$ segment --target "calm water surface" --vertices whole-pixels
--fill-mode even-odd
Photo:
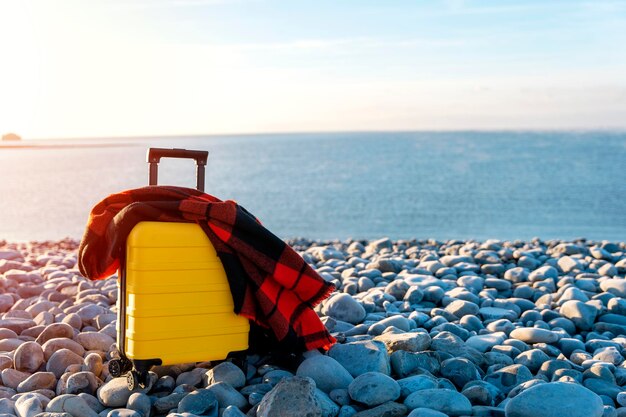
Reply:
[[[510,239],[587,237],[591,239],[626,240],[626,133],[603,133],[471,132],[439,133],[398,133],[303,134],[193,137],[122,140],[118,139],[42,141],[36,143],[73,146],[18,149],[0,148],[0,240],[39,240],[81,236],[91,207],[108,194],[145,185],[147,181],[146,149],[151,146],[210,150],[206,191],[221,198],[235,199],[259,217],[267,227],[281,237],[303,236],[316,239],[375,238],[385,236],[396,238],[489,238]],[[194,187],[194,167],[191,161],[163,160],[160,167],[160,183]]]

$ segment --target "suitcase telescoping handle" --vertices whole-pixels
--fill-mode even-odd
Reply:
[[[147,161],[150,165],[149,181],[149,185],[157,185],[158,175],[158,164],[163,157],[172,158],[194,159],[196,161],[197,169],[197,190],[204,192],[205,184],[205,167],[208,157],[208,151],[203,151],[179,149],[149,148],[147,155]]]

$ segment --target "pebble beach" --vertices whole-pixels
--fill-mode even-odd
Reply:
[[[482,241],[391,240],[384,238],[370,241],[318,241],[294,238],[288,241],[337,291],[314,309],[337,342],[328,352],[307,351],[298,365],[287,369],[271,358],[251,355],[244,370],[229,362],[205,362],[153,368],[147,386],[129,392],[125,378],[111,378],[107,362],[115,355],[117,279],[90,281],[80,275],[76,266],[78,241],[69,239],[51,242],[12,243],[0,240],[0,417],[191,417],[195,416],[250,417],[434,417],[459,416],[542,417],[626,417],[626,243],[620,242],[578,240]]]

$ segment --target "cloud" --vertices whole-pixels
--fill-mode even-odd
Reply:
[[[254,1],[252,0],[156,0],[152,1],[142,0],[136,1],[112,2],[108,4],[112,10],[138,10],[153,9],[176,8],[192,7],[213,6],[225,5],[235,3],[240,3],[243,1]]]
[[[626,3],[622,1],[596,1],[592,2],[584,2],[580,5],[582,9],[589,12],[602,13],[622,13],[626,12]]]
[[[403,39],[390,39],[362,37],[358,38],[320,39],[301,39],[283,42],[244,43],[224,44],[213,44],[208,46],[220,49],[250,51],[273,51],[306,50],[353,49],[357,48],[364,49],[391,48],[432,47],[456,47],[466,45],[466,40],[458,39],[415,38]]]
[[[465,0],[444,0],[444,8],[433,14],[440,15],[446,15],[450,14],[461,15],[477,15],[500,14],[507,14],[535,10],[541,10],[552,7],[562,8],[563,4],[559,2],[534,3],[510,4],[499,4],[495,6],[473,6]]]

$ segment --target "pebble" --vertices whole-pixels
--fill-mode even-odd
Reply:
[[[172,376],[168,375],[164,375],[159,378],[155,384],[153,388],[152,392],[157,393],[168,392],[172,392],[176,388],[176,384],[175,380]]]
[[[384,374],[377,372],[367,372],[356,377],[353,382],[349,384],[348,391],[350,396],[353,400],[371,407],[382,404],[386,402],[396,400],[400,395],[400,386],[395,380]]]
[[[614,279],[610,279],[601,281],[600,286],[602,290],[615,295],[622,298],[626,298],[626,279],[621,278],[621,279],[616,278]]]
[[[565,317],[569,319],[581,330],[587,331],[592,329],[594,323],[598,312],[597,308],[577,300],[568,300],[560,307],[560,313]]]
[[[527,343],[552,343],[557,342],[559,338],[558,334],[546,329],[524,327],[526,328],[518,328],[514,330],[510,333],[510,337],[514,339],[520,340]]]
[[[328,396],[333,401],[337,404],[341,406],[350,404],[351,399],[347,389],[335,389],[330,392]]]
[[[75,341],[77,342],[85,348],[85,350],[92,350],[105,352],[109,351],[110,346],[116,341],[109,336],[103,333],[95,332],[87,331],[89,332],[82,332],[75,336]]]
[[[41,346],[44,351],[44,357],[48,362],[52,355],[56,352],[61,349],[67,349],[71,351],[77,355],[82,357],[85,352],[85,348],[75,341],[70,339],[62,338],[54,338],[47,341]]]
[[[424,332],[417,332],[395,333],[387,332],[374,338],[374,340],[383,342],[387,348],[387,351],[391,354],[396,351],[418,352],[427,350],[430,346],[431,342],[431,338],[429,334]]]
[[[10,357],[6,356],[0,355],[0,372],[8,368],[12,368],[13,366],[13,361]]]
[[[496,333],[478,335],[469,337],[465,342],[466,345],[475,349],[482,353],[484,353],[490,350],[495,346],[503,343],[506,338],[506,334],[503,332],[494,332]]]
[[[405,399],[409,395],[414,392],[419,391],[424,389],[437,388],[438,386],[438,380],[434,377],[426,374],[424,375],[415,375],[404,378],[397,380],[398,383],[401,389],[401,393],[400,398]]]
[[[343,293],[337,293],[329,298],[324,304],[323,312],[324,314],[333,318],[339,320],[353,324],[358,324],[362,322],[366,315],[366,312],[363,306],[350,295]]]
[[[179,403],[184,399],[188,392],[174,392],[170,394],[159,398],[154,402],[153,406],[157,413],[160,414],[166,413],[168,411],[177,408]]]
[[[222,414],[222,417],[246,417],[246,414],[245,414],[238,408],[234,406],[229,406],[224,409],[224,410]]]
[[[520,354],[515,357],[514,362],[525,366],[529,369],[532,374],[536,373],[542,365],[550,359],[548,355],[541,350],[537,349],[532,349],[520,353]]]
[[[68,349],[60,349],[52,354],[48,361],[46,365],[46,370],[54,374],[56,378],[60,378],[66,370],[68,366],[73,365],[79,365],[83,363],[83,357],[78,355],[72,351]]]
[[[494,307],[483,307],[479,309],[480,316],[485,320],[493,320],[504,319],[513,320],[517,319],[519,315],[518,315],[516,311],[504,308]]]
[[[66,338],[70,339],[74,337],[74,328],[66,323],[63,322],[59,323],[53,323],[46,326],[44,330],[40,333],[36,340],[37,343],[43,345],[47,341],[51,339],[58,338]]]
[[[584,380],[583,385],[590,390],[599,395],[603,395],[615,400],[621,391],[621,388],[616,385],[614,381],[609,381],[597,378],[588,378]]]
[[[90,408],[98,413],[104,410],[105,408],[99,401],[95,396],[89,394],[83,393],[81,393],[77,395],[79,397],[86,401]]]
[[[13,361],[15,368],[20,371],[32,373],[37,371],[44,362],[44,355],[43,350],[39,344],[35,342],[26,342],[17,347],[14,353]]]
[[[107,413],[106,417],[143,417],[141,414],[134,410],[122,408],[118,409],[112,410]]]
[[[320,390],[316,388],[315,393],[315,397],[320,405],[322,413],[322,417],[332,417],[336,416],[339,412],[340,408],[327,394]]]
[[[460,318],[466,315],[477,315],[480,309],[479,306],[474,303],[468,301],[462,300],[456,300],[446,306],[445,310],[449,312],[459,318]]]
[[[99,354],[95,353],[90,353],[85,356],[83,363],[84,363],[83,368],[85,370],[92,372],[95,376],[99,377],[101,375],[103,368],[103,362],[102,358]]]
[[[220,382],[224,382],[237,389],[243,387],[246,382],[246,378],[242,370],[231,362],[223,362],[205,372],[205,386]]]
[[[150,397],[144,393],[140,393],[136,392],[136,393],[131,394],[126,404],[126,408],[133,410],[145,417],[149,417],[151,410],[152,405]]]
[[[482,364],[484,359],[480,351],[468,345],[458,336],[447,331],[442,331],[432,338],[431,348],[439,352],[443,352],[455,357],[464,357],[478,365]]]
[[[472,406],[469,400],[464,396],[456,391],[449,389],[424,389],[411,394],[405,399],[404,404],[411,410],[418,408],[427,408],[439,411],[450,416],[455,416],[470,415],[472,412]]]
[[[377,341],[365,340],[341,344],[336,344],[329,350],[328,355],[339,363],[354,377],[356,377],[367,372],[380,372],[387,375],[390,375],[390,367],[389,356],[384,343]]]
[[[80,371],[82,372],[77,372],[70,375],[66,382],[66,394],[77,394],[81,393],[94,394],[102,382],[91,372],[87,371]]]
[[[15,401],[6,398],[2,398],[1,400],[0,398],[0,414],[14,414],[16,413],[15,408]]]
[[[568,273],[581,270],[583,268],[579,261],[573,257],[568,256],[564,256],[558,259],[557,264],[562,271],[567,274]]]
[[[32,327],[36,326],[36,324],[33,320],[29,319],[21,318],[7,318],[3,319],[0,319],[0,328],[7,329],[14,331],[17,335],[21,334],[23,331]]]
[[[212,392],[217,399],[219,404],[220,408],[224,408],[229,405],[233,405],[243,409],[249,404],[243,395],[228,384],[224,382],[218,382],[207,387],[206,390]]]
[[[30,374],[23,372],[10,368],[5,368],[0,374],[1,379],[4,386],[9,388],[16,389],[19,384],[30,376]]]
[[[204,368],[195,368],[189,371],[181,373],[176,379],[176,385],[184,385],[182,384],[193,386],[199,386],[202,382],[204,377],[207,372]]]
[[[432,374],[438,373],[440,369],[441,356],[438,352],[432,351],[417,352],[397,351],[391,355],[390,362],[394,373],[401,378],[420,372],[426,371]]]
[[[82,320],[76,313],[72,313],[68,314],[63,318],[61,322],[65,324],[69,324],[72,328],[77,330],[81,330],[83,325]]]
[[[381,320],[375,324],[369,327],[368,334],[376,336],[377,335],[381,335],[386,329],[390,327],[394,327],[404,332],[408,332],[411,328],[411,322],[407,318],[400,316],[396,315],[396,316],[389,317]]]
[[[34,393],[26,393],[15,400],[15,404],[14,406],[18,417],[33,417],[40,413],[44,412],[47,405],[50,400],[46,397],[40,394]]]
[[[534,386],[524,391],[512,399],[506,404],[505,411],[506,417],[534,417],[538,416],[547,417],[601,417],[604,411],[602,401],[599,396],[587,389],[577,384],[561,382],[554,382]]]
[[[56,387],[57,380],[54,374],[47,372],[36,372],[21,382],[17,387],[17,392],[20,393],[28,392],[43,389],[52,389]]]
[[[416,408],[409,413],[408,417],[448,417],[448,415],[444,413],[434,410],[426,408]]]
[[[462,389],[466,384],[472,381],[480,380],[481,376],[480,373],[474,364],[466,358],[451,358],[441,362],[441,375],[446,378],[455,385],[458,389]]]
[[[200,390],[197,390],[190,393],[182,399],[178,405],[177,411],[180,413],[188,412],[194,414],[204,416],[212,416],[217,417],[219,405],[217,397],[211,391],[204,389]]]
[[[486,382],[488,382],[496,387],[505,394],[507,394],[513,389],[519,385],[533,378],[533,376],[529,369],[525,366],[520,364],[516,364],[503,367],[493,372],[487,374],[483,379]]]
[[[356,413],[353,417],[401,417],[405,416],[408,410],[405,405],[394,402],[387,402],[387,403],[380,405],[368,410],[364,410]]]
[[[64,412],[74,416],[94,417],[98,416],[98,413],[94,411],[84,399],[76,395],[64,394],[56,397],[49,402],[46,408],[47,412],[63,413]]]
[[[0,340],[0,352],[9,352],[13,351],[19,347],[20,345],[24,343],[24,340],[16,338],[10,338],[12,339],[8,339]]]
[[[126,405],[129,398],[135,392],[145,392],[149,391],[150,384],[144,390],[137,388],[133,391],[128,390],[126,377],[120,377],[118,378],[114,378],[103,385],[97,390],[97,397],[102,404],[107,407],[121,407]]]
[[[322,417],[322,411],[321,406],[315,395],[315,383],[312,379],[295,376],[281,381],[268,393],[264,397],[257,408],[256,417],[272,417],[276,416],[287,417],[301,417],[306,409],[306,417]]]
[[[317,388],[326,393],[330,392],[337,389],[346,389],[354,380],[353,376],[338,362],[330,356],[321,355],[317,355],[305,359],[300,365],[297,370],[296,375],[303,377],[308,377],[315,381]]]

